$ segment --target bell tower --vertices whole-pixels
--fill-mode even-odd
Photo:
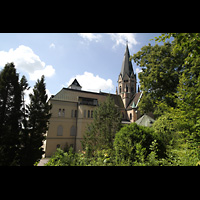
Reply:
[[[130,101],[132,96],[136,93],[136,74],[134,74],[133,67],[131,61],[128,59],[130,59],[130,55],[128,46],[128,42],[126,45],[126,48],[123,60],[120,74],[118,80],[118,93],[121,97],[123,101],[125,107],[126,109]]]

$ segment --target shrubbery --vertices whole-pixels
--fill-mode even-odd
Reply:
[[[143,112],[154,111],[154,114],[157,118],[152,128],[141,127],[135,124],[127,125],[119,130],[108,129],[109,126],[102,131],[101,127],[105,127],[106,123],[102,124],[102,120],[100,122],[101,126],[95,126],[97,127],[93,132],[89,131],[88,138],[85,138],[85,149],[83,153],[69,154],[65,155],[69,157],[73,154],[73,164],[78,165],[108,165],[155,166],[179,166],[183,165],[192,166],[200,165],[200,80],[200,33],[168,33],[163,35],[155,40],[165,42],[166,38],[174,37],[174,41],[170,44],[169,42],[161,46],[157,45],[153,46],[149,45],[144,47],[136,54],[132,57],[136,63],[142,67],[142,71],[139,75],[141,88],[143,92],[143,96],[138,106]],[[96,149],[89,149],[89,138],[93,145],[94,141],[101,145]],[[109,109],[108,105],[114,105],[112,102],[106,105],[105,111],[114,110],[111,106]],[[109,117],[109,125],[114,124],[115,117]],[[99,119],[103,119],[107,115],[103,116],[98,115]],[[98,139],[98,135],[103,136]],[[104,143],[99,143],[99,139]],[[107,113],[103,111],[99,113]],[[112,133],[116,133],[114,137]]]
[[[144,127],[138,125],[134,123],[124,127],[116,134],[114,139],[113,148],[109,148],[101,149],[95,151],[91,154],[89,149],[87,148],[84,150],[74,154],[72,148],[67,152],[62,151],[64,150],[58,149],[46,165],[47,166],[132,166],[158,165],[159,161],[157,160],[158,156],[158,152],[161,151],[158,144],[152,128]]]
[[[151,129],[147,127],[138,126],[137,124],[133,123],[129,125],[124,127],[117,133],[116,132],[114,143],[114,147],[116,159],[116,163],[120,165],[124,163],[131,165],[136,161],[143,159],[145,159],[150,152],[149,148],[153,140],[153,138],[152,129]]]
[[[199,158],[199,150],[196,148],[191,146],[184,136],[177,131],[173,128],[168,126],[171,121],[172,124],[172,119],[167,115],[159,118],[152,128],[140,126],[134,123],[125,126],[118,132],[116,134],[114,139],[113,148],[107,148],[95,150],[92,154],[89,148],[84,149],[84,150],[77,153],[73,153],[73,149],[71,147],[67,153],[58,148],[55,153],[50,159],[46,166],[193,166],[200,165]]]

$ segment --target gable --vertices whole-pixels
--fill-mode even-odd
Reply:
[[[139,93],[135,93],[132,97],[128,105],[127,109],[129,110],[130,109],[137,108],[138,106],[138,102],[139,104],[141,97],[142,99],[142,92],[137,92]]]

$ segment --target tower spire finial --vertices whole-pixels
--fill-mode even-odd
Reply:
[[[128,45],[128,39],[126,39],[126,45]]]

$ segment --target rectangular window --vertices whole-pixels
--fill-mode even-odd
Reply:
[[[86,118],[86,110],[84,110],[84,118]]]
[[[90,118],[90,110],[88,110],[88,118]]]
[[[91,112],[91,118],[93,118],[93,109]]]
[[[98,105],[98,100],[93,100],[93,104],[95,105]]]
[[[75,110],[74,117],[77,117],[77,110]]]

